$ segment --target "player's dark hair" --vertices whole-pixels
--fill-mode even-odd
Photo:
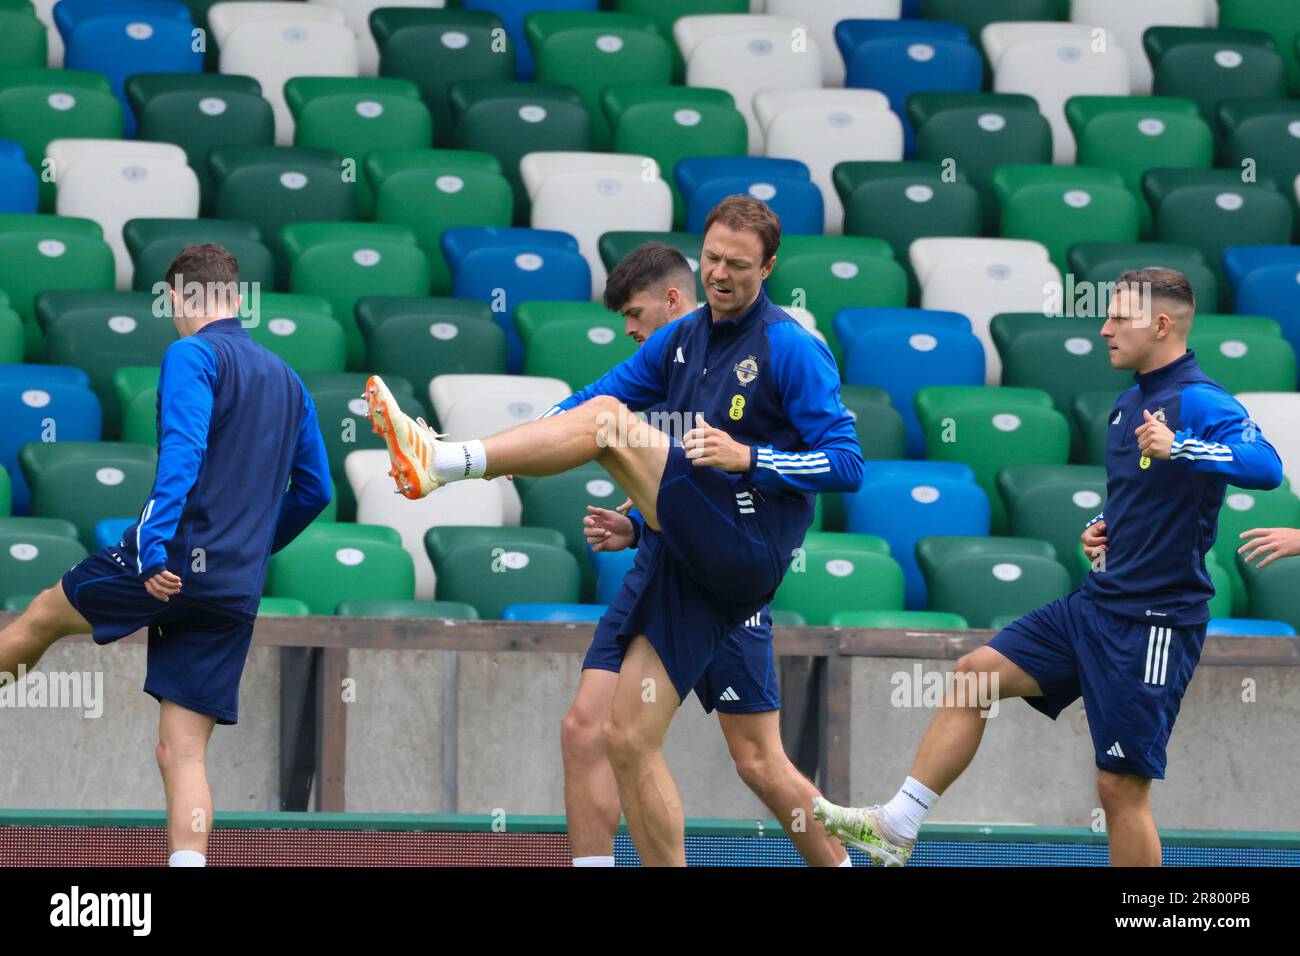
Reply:
[[[706,235],[715,223],[719,223],[734,231],[749,231],[758,235],[763,247],[763,263],[769,261],[779,248],[781,236],[781,227],[779,218],[766,203],[747,195],[738,194],[725,198],[709,214],[704,229]]]
[[[178,281],[188,284],[195,281],[206,286],[214,283],[237,284],[239,280],[237,259],[223,247],[214,243],[186,245],[167,268],[165,281],[174,288],[178,288]]]
[[[695,279],[693,271],[686,257],[674,247],[658,242],[648,242],[640,245],[620,261],[607,278],[603,300],[606,308],[613,312],[620,312],[631,298],[639,292],[673,285],[694,295]]]
[[[1195,310],[1195,294],[1185,275],[1174,269],[1159,267],[1150,267],[1125,272],[1116,281],[1116,290],[1125,289],[1140,296],[1149,295],[1152,300],[1163,300],[1171,303],[1191,316]]]

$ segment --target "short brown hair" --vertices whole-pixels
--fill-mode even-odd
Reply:
[[[1184,274],[1176,270],[1162,267],[1149,267],[1141,269],[1125,271],[1115,282],[1116,290],[1127,290],[1140,296],[1149,293],[1152,300],[1163,300],[1171,303],[1190,318],[1195,310],[1195,296],[1192,287]]]
[[[207,286],[216,283],[238,284],[239,278],[238,264],[234,256],[223,247],[215,243],[187,244],[167,267],[165,281],[179,292],[178,281],[188,284],[196,282]]]
[[[737,194],[725,198],[709,214],[704,229],[706,234],[716,222],[736,231],[749,231],[758,235],[763,247],[763,261],[767,262],[775,255],[780,245],[781,227],[779,218],[766,203],[747,195]]]
[[[685,292],[695,295],[695,275],[687,259],[678,249],[660,242],[648,242],[640,245],[621,260],[607,277],[603,300],[606,308],[613,312],[620,312],[631,298],[639,292],[654,289],[662,283],[675,282]]]

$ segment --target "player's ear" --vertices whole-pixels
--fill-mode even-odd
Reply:
[[[776,260],[776,254],[770,257],[761,270],[761,279],[766,280],[770,275],[773,270]]]

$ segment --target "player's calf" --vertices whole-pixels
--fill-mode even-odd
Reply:
[[[1160,866],[1162,861],[1161,846],[1149,800],[1151,780],[1140,775],[1098,770],[1098,794],[1104,811],[1110,849],[1110,865],[1115,866]]]

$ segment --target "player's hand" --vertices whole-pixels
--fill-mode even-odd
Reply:
[[[1099,552],[1106,549],[1107,545],[1106,524],[1104,520],[1100,520],[1085,528],[1081,536],[1085,553],[1090,558],[1095,558]]]
[[[634,506],[633,500],[629,497],[615,509],[619,514],[627,515]]]
[[[596,552],[614,552],[623,550],[632,546],[634,538],[634,528],[631,519],[617,511],[588,505],[587,510],[588,514],[583,518],[583,532],[589,546]]]
[[[687,458],[692,460],[694,466],[699,467],[707,466],[714,467],[726,472],[746,472],[750,469],[751,455],[749,446],[736,442],[727,432],[709,425],[698,412],[696,418],[696,427],[686,432],[683,442]]]
[[[1171,447],[1174,439],[1174,434],[1165,423],[1154,418],[1149,410],[1143,409],[1144,423],[1135,430],[1141,454],[1146,457],[1165,460],[1170,458]]]
[[[1243,561],[1248,564],[1253,560],[1261,558],[1256,565],[1259,569],[1280,558],[1300,555],[1300,529],[1284,528],[1256,528],[1242,532],[1239,537],[1250,539],[1238,549],[1238,553],[1243,555]]]
[[[166,602],[181,589],[181,579],[167,569],[145,580],[145,586],[150,595],[161,601]]]

